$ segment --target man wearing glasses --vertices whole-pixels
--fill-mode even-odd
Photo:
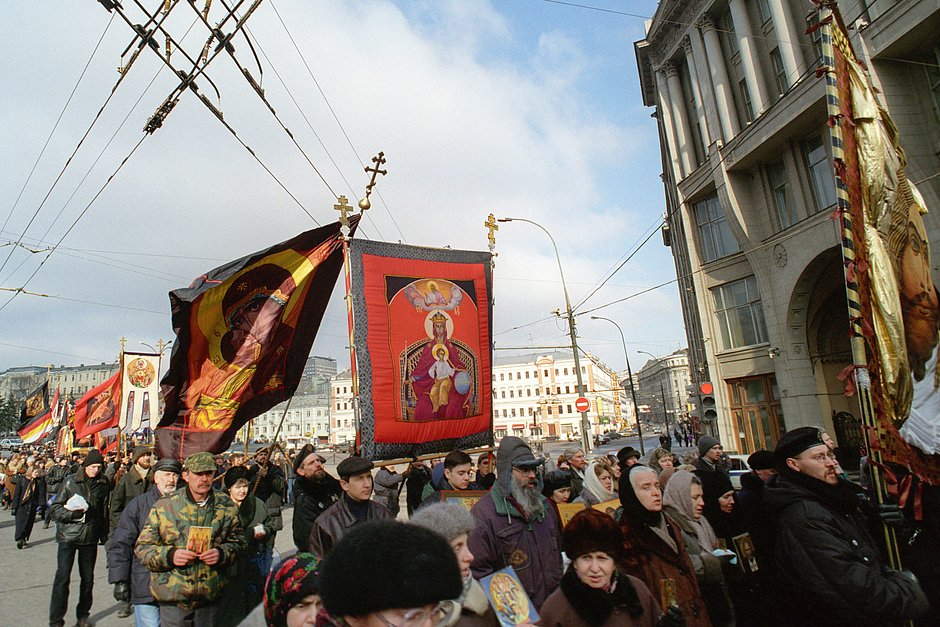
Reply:
[[[773,565],[781,572],[778,593],[781,597],[779,612],[800,612],[781,624],[800,624],[806,620],[805,608],[813,608],[813,623],[831,625],[886,625],[913,618],[928,610],[928,602],[912,572],[893,570],[884,565],[860,506],[873,509],[862,494],[860,487],[838,476],[838,463],[817,427],[801,427],[784,434],[773,451],[778,476],[765,487],[766,500],[778,516]]]
[[[509,436],[501,440],[496,456],[497,478],[492,490],[474,505],[471,512],[477,523],[469,538],[468,547],[475,558],[472,568],[473,577],[479,579],[509,566],[513,567],[535,607],[539,607],[559,585],[562,573],[560,530],[558,518],[546,505],[546,499],[542,494],[541,468],[545,460],[534,456],[528,444],[519,437]]]

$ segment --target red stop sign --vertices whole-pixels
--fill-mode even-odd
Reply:
[[[578,412],[587,412],[590,408],[590,402],[587,398],[583,397],[579,397],[575,403],[575,407]]]

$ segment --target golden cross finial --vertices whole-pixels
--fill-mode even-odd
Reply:
[[[349,237],[350,231],[348,217],[350,213],[354,210],[348,203],[348,198],[342,195],[338,198],[339,204],[334,205],[334,209],[340,212],[341,233],[342,233],[344,237]]]
[[[365,167],[365,172],[372,173],[370,181],[367,185],[365,197],[358,204],[361,210],[368,210],[371,206],[370,198],[371,192],[376,183],[376,179],[379,174],[383,175],[387,175],[387,170],[380,169],[386,162],[384,156],[384,152],[380,151],[377,156],[372,158],[374,166],[370,167]]]
[[[494,214],[490,213],[487,219],[483,224],[488,228],[489,232],[488,234],[489,246],[492,250],[495,246],[495,232],[499,230],[499,227],[496,221]]]

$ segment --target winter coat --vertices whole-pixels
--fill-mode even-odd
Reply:
[[[108,584],[130,582],[130,603],[135,604],[153,603],[153,597],[150,591],[151,573],[134,554],[135,545],[153,506],[161,497],[159,490],[154,485],[144,494],[130,502],[120,516],[116,527],[112,533],[107,553],[108,575]]]
[[[674,551],[654,532],[646,525],[631,521],[625,513],[620,521],[624,536],[624,556],[620,564],[621,571],[633,574],[640,579],[652,590],[660,591],[660,579],[671,579],[675,582],[677,604],[684,616],[687,627],[709,627],[710,623],[708,615],[691,561],[681,532],[677,526],[666,518],[666,527],[678,550]]]
[[[99,471],[97,477],[89,478],[85,473],[84,468],[80,468],[75,474],[67,477],[63,482],[50,509],[50,518],[57,522],[56,541],[63,544],[70,544],[78,546],[95,544],[107,538],[109,529],[106,512],[107,499],[111,489],[110,481]],[[90,507],[85,511],[69,511],[64,507],[70,498],[76,494],[82,496]]]
[[[150,589],[155,601],[163,603],[173,603],[183,608],[190,609],[210,604],[218,599],[229,580],[228,571],[246,545],[244,533],[239,522],[237,508],[228,496],[215,490],[211,491],[205,506],[201,506],[193,500],[188,488],[184,486],[172,494],[158,501],[151,509],[136,545],[135,555],[152,572]],[[193,526],[211,526],[211,548],[219,549],[220,557],[218,564],[210,566],[197,559],[182,567],[173,565],[173,555],[177,549],[187,547],[189,529]]]
[[[361,522],[372,520],[389,520],[393,519],[391,512],[384,506],[371,500],[367,502],[368,510],[365,519],[359,521],[350,509],[348,497],[344,496],[325,511],[316,521],[310,533],[309,544],[307,550],[321,558],[325,556],[346,532],[353,526]]]
[[[45,511],[47,495],[46,482],[42,476],[34,479],[27,479],[25,475],[18,475],[14,480],[14,487],[11,505],[11,510],[16,510],[21,507],[35,509],[40,506]]]
[[[423,500],[422,494],[424,486],[431,480],[431,471],[427,466],[422,465],[418,467],[413,466],[405,483],[407,492],[406,499],[409,515],[420,506]]]
[[[268,463],[264,477],[260,476],[260,466],[256,464],[250,468],[249,483],[249,493],[263,502],[270,518],[270,529],[275,532],[283,529],[283,522],[281,509],[286,495],[287,485],[283,471],[273,463]]]
[[[246,548],[240,552],[229,582],[226,586],[220,601],[220,613],[219,624],[224,627],[238,625],[263,599],[265,579],[269,566],[266,554],[270,552],[275,533],[271,526],[271,518],[262,499],[248,495],[238,508],[239,521],[244,533]],[[265,536],[261,539],[255,539],[254,530],[257,525],[261,525],[265,531]]]
[[[110,504],[110,526],[112,530],[117,527],[121,514],[131,500],[147,492],[152,484],[152,473],[148,471],[145,476],[141,476],[135,464],[130,470],[123,475],[117,483],[111,495]]]
[[[55,464],[46,474],[47,491],[50,496],[55,495],[62,483],[68,475],[72,474],[72,468],[68,465],[64,465]]]
[[[776,510],[778,517],[775,558],[782,580],[777,584],[785,597],[781,612],[796,611],[799,617],[806,608],[813,608],[813,622],[829,627],[897,624],[928,611],[928,602],[919,585],[907,576],[884,565],[858,506],[864,501],[859,487],[841,479],[837,486],[791,471],[777,477],[765,486],[765,500]]]
[[[392,472],[385,468],[380,468],[377,472],[374,479],[374,500],[386,506],[395,518],[400,510],[400,494],[406,478],[400,473]]]
[[[294,485],[294,508],[292,524],[293,539],[295,545],[299,551],[308,551],[310,534],[316,519],[332,505],[338,501],[343,493],[338,480],[328,474],[321,479],[310,479],[301,475],[297,475]]]
[[[492,490],[477,502],[470,511],[477,523],[469,536],[468,547],[475,558],[471,568],[475,578],[479,579],[509,566],[513,566],[524,588],[535,605],[539,607],[558,585],[561,579],[562,571],[560,528],[557,517],[551,512],[545,498],[541,496],[544,507],[543,513],[528,520],[503,496],[509,492],[508,481],[512,480],[511,468],[499,468],[497,481]]]
[[[617,585],[612,593],[591,588],[580,581],[573,567],[569,567],[562,579],[560,587],[552,593],[541,607],[539,613],[541,617],[537,624],[546,627],[656,627],[661,615],[661,610],[654,596],[642,581],[630,575],[619,574]],[[628,613],[629,599],[634,591],[637,597],[632,603],[638,603],[643,612],[635,618]]]

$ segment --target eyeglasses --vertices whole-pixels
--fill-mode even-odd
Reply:
[[[443,625],[450,617],[455,615],[459,611],[460,605],[455,601],[442,601],[433,608],[429,610],[418,608],[405,611],[398,623],[393,623],[380,613],[375,614],[387,627],[423,627],[428,620],[432,626]]]
[[[809,457],[799,458],[796,459],[808,459],[813,461],[817,463],[824,464],[828,462],[838,463],[836,456],[830,453],[820,453]]]

